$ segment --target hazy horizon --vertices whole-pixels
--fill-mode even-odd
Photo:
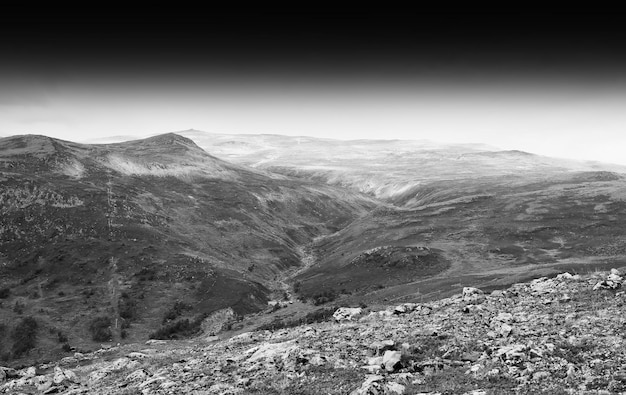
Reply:
[[[626,67],[618,21],[607,16],[417,14],[413,15],[335,14],[254,16],[248,15],[181,16],[158,13],[142,20],[114,13],[62,18],[54,24],[44,17],[26,22],[18,18],[15,26],[4,26],[0,48],[5,55],[0,70],[0,135],[39,134],[75,141],[122,135],[140,136],[194,129],[211,133],[245,134],[263,133],[341,139],[425,139],[446,143],[476,143],[558,157],[626,164],[622,149],[626,144]]]

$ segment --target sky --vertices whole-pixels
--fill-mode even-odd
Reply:
[[[191,129],[220,133],[267,133],[345,139],[428,139],[441,142],[480,143],[552,156],[626,164],[622,151],[626,144],[626,52],[623,17],[600,14],[548,14],[406,13],[399,12],[216,14],[197,9],[177,10],[166,4],[138,12],[109,9],[33,10],[13,5],[2,10],[0,33],[0,136],[34,133],[75,141],[122,135],[142,136]]]

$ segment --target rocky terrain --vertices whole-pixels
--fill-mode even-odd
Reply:
[[[59,361],[20,369],[0,368],[0,393],[13,394],[61,393],[66,394],[337,394],[614,394],[626,392],[626,345],[623,334],[625,322],[623,312],[626,300],[621,269],[584,275],[563,273],[551,278],[544,277],[491,292],[469,287],[451,297],[425,303],[405,303],[378,310],[362,307],[337,307],[333,317],[327,321],[289,328],[241,333],[234,336],[209,334],[190,340],[148,342],[109,347],[88,353],[76,353]]]

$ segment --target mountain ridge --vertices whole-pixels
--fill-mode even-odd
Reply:
[[[269,177],[263,172],[226,162],[207,153],[190,140],[172,133],[150,139],[111,145],[85,145],[39,136],[19,136],[0,140],[0,251],[2,260],[0,290],[8,290],[2,306],[2,325],[8,325],[23,316],[33,316],[52,333],[59,331],[76,347],[92,347],[89,321],[102,316],[115,322],[105,340],[128,341],[146,337],[159,328],[191,320],[199,325],[206,315],[218,310],[231,308],[239,316],[266,308],[266,301],[284,290],[277,279],[287,270],[300,264],[301,248],[317,236],[333,232],[374,205],[370,198],[328,186],[280,176]],[[52,336],[42,336],[39,355],[58,355],[59,349]],[[24,357],[10,350],[17,344],[10,342],[0,348],[0,356]],[[186,307],[167,320],[163,318],[177,302]],[[103,299],[103,305],[96,304],[92,297]]]

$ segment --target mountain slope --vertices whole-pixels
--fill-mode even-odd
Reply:
[[[624,166],[543,157],[519,151],[501,151],[489,146],[460,144],[439,144],[426,141],[368,140],[347,141],[272,135],[233,135],[206,133],[192,130],[180,132],[220,156],[229,160],[282,174],[345,187],[375,196],[386,203],[335,234],[317,240],[310,250],[310,265],[293,278],[301,297],[320,302],[337,297],[356,301],[378,302],[386,298],[421,300],[456,291],[463,285],[504,286],[512,282],[557,271],[563,266],[586,270],[606,266],[626,258],[622,223],[626,183]]]
[[[200,321],[207,313],[230,307],[239,315],[263,309],[272,292],[281,287],[275,281],[283,272],[300,264],[301,247],[317,236],[334,232],[373,207],[375,203],[367,197],[328,186],[266,173],[225,162],[210,155],[186,138],[172,133],[147,139],[107,145],[85,145],[39,136],[14,136],[0,140],[0,289],[10,289],[1,307],[4,326],[22,317],[34,315],[53,334],[62,332],[72,346],[89,347],[94,336],[88,325],[97,315],[109,318],[112,335],[100,340],[143,339],[163,324],[173,324],[184,318]],[[40,358],[60,347],[53,335],[42,338],[38,351]],[[1,352],[10,353],[10,343]]]

